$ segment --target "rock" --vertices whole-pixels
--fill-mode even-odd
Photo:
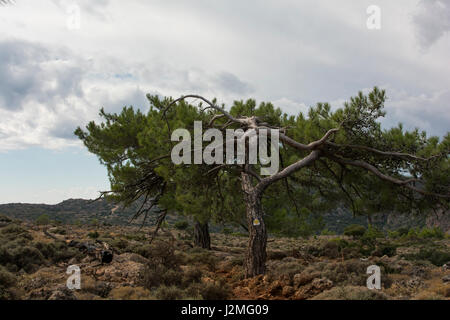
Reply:
[[[447,275],[443,277],[442,280],[444,283],[450,282],[450,275]]]
[[[90,258],[92,257],[87,256],[81,260],[81,263],[86,263],[84,264],[90,263],[92,259]]]
[[[450,262],[447,263],[442,266],[442,269],[445,271],[450,270]]]
[[[422,286],[423,282],[422,281],[419,277],[414,277],[414,278],[407,281],[406,285],[411,288],[417,288],[421,286]]]
[[[311,273],[302,272],[302,273],[294,275],[294,280],[293,278],[294,286],[294,287],[298,288],[299,287],[309,283],[314,279],[320,277],[320,273],[319,272],[315,272]]]
[[[402,267],[404,267],[411,266],[412,264],[411,262],[407,260],[402,259],[398,261],[397,264]]]
[[[293,297],[293,299],[298,300],[303,300],[307,299],[307,296],[300,290],[296,292],[295,293]]]
[[[331,280],[324,278],[320,278],[322,279],[314,279],[312,283],[312,285],[313,287],[321,292],[330,288],[333,287],[333,283]]]
[[[72,290],[68,289],[65,285],[62,285],[56,288],[56,289],[49,298],[48,300],[77,300],[77,299]]]
[[[113,262],[117,262],[122,263],[129,261],[130,261],[142,264],[146,264],[150,261],[144,257],[138,254],[132,253],[124,253],[120,255],[115,255],[113,258]]]
[[[430,272],[427,268],[419,266],[412,266],[412,268],[411,275],[412,275],[419,278],[428,278],[430,273]]]
[[[324,291],[332,288],[334,283],[330,280],[326,278],[315,278],[311,283],[306,285],[302,287],[294,294],[293,298],[298,300],[302,300],[310,298]]]
[[[280,280],[280,284],[284,287],[286,286],[290,286],[291,284],[291,280],[289,276],[287,275],[281,275],[279,279]]]
[[[282,291],[282,295],[285,297],[289,297],[295,293],[295,291],[293,287],[291,286],[287,286],[283,287]]]

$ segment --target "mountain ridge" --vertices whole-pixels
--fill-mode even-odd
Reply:
[[[16,219],[34,221],[40,216],[44,214],[48,215],[51,220],[61,221],[63,223],[89,223],[95,219],[104,224],[119,225],[142,225],[142,220],[140,219],[130,222],[131,217],[138,210],[140,203],[136,202],[126,208],[103,199],[95,200],[76,198],[72,198],[61,201],[59,204],[41,204],[19,203],[0,204],[0,213]],[[445,232],[450,232],[450,220],[448,212],[439,212],[432,215],[423,216],[413,215],[401,215],[393,213],[378,214],[373,216],[373,224],[381,229],[388,230],[393,230],[402,227],[439,227]],[[359,224],[367,226],[367,220],[365,216],[353,216],[351,212],[342,208],[337,209],[323,215],[323,219],[325,224],[325,228],[336,233],[341,234],[346,226],[353,224]],[[168,214],[166,218],[168,223],[172,224],[181,219],[186,219],[175,214]],[[147,223],[151,224],[155,222],[157,214],[150,214],[148,218]]]

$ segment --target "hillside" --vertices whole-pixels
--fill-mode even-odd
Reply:
[[[40,216],[44,214],[48,215],[52,221],[53,220],[71,224],[82,223],[88,223],[96,218],[101,224],[120,225],[130,225],[130,219],[138,209],[140,204],[136,203],[125,209],[103,199],[96,201],[81,199],[69,199],[55,205],[15,203],[11,204],[4,204],[0,205],[0,213],[13,218],[23,220],[34,221]],[[431,214],[427,217],[421,216],[413,216],[390,214],[381,214],[373,217],[373,223],[379,228],[385,230],[393,230],[403,227],[439,227],[446,232],[450,232],[450,215],[445,213]],[[362,216],[353,216],[349,211],[342,208],[339,208],[331,212],[327,213],[323,216],[325,228],[338,234],[342,234],[345,227],[351,224],[359,224],[367,226],[367,219]],[[180,217],[169,214],[166,219],[170,226],[181,218]],[[150,226],[155,220],[156,215],[149,215],[147,222]],[[132,222],[131,225],[140,225],[143,221],[139,219]],[[220,230],[220,226],[211,226],[214,231]]]
[[[244,260],[248,239],[242,236],[211,233],[212,251],[194,247],[192,234],[188,232],[167,228],[150,244],[150,238],[153,228],[126,226],[41,226],[28,222],[13,221],[0,215],[0,299],[62,300],[73,299],[86,300],[171,299],[205,299],[209,300],[240,299],[276,300],[335,299],[368,300],[375,299],[403,300],[416,299],[450,299],[450,239],[429,229],[427,234],[381,237],[368,233],[360,239],[336,236],[322,236],[303,239],[276,237],[268,243],[267,273],[253,278],[245,278]],[[380,267],[382,287],[378,290],[370,290],[366,287],[367,267],[375,264]],[[81,287],[77,290],[70,290],[66,287],[68,266],[77,265],[81,271]],[[96,253],[98,242],[107,244],[114,254],[110,262],[101,263]],[[97,237],[93,238],[94,229]]]
[[[88,223],[95,219],[104,224],[119,225],[128,225],[132,216],[138,209],[138,202],[125,209],[103,199],[96,201],[81,199],[69,199],[55,205],[16,203],[0,205],[0,213],[13,218],[23,220],[34,221],[40,216],[44,214],[48,215],[50,219],[64,223],[76,224],[77,222],[82,223]],[[136,220],[131,225],[137,225],[141,223],[141,220]],[[147,221],[151,223],[154,217],[150,216]],[[172,218],[170,215],[167,219],[170,221]]]

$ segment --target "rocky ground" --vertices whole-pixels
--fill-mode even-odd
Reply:
[[[189,232],[177,230],[162,232],[158,238],[150,244],[151,229],[147,228],[124,227],[42,226],[10,220],[4,216],[0,222],[0,299],[7,299],[240,299],[450,299],[450,239],[418,238],[379,239],[367,242],[347,237],[325,236],[310,239],[272,238],[268,244],[267,274],[245,280],[243,261],[247,241],[245,236],[212,234],[212,251],[194,248]],[[114,252],[112,262],[102,264],[95,255],[70,246],[72,240],[94,244],[107,243]],[[381,269],[382,290],[370,290],[366,288],[367,272],[368,265],[378,265]],[[69,265],[78,265],[81,271],[81,290],[68,290],[66,284],[69,276],[66,272]]]

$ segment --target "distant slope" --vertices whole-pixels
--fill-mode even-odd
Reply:
[[[79,199],[69,199],[55,205],[39,204],[29,204],[17,203],[0,205],[0,213],[17,219],[33,221],[43,214],[49,215],[50,219],[60,221],[64,223],[75,223],[78,221],[82,223],[88,223],[97,218],[99,222],[108,223],[115,225],[121,225],[128,224],[130,219],[138,209],[138,203],[135,204],[125,209],[103,199],[93,202],[91,200]],[[149,215],[148,222],[151,222],[155,219],[154,215]],[[142,223],[140,219],[133,224]],[[169,221],[172,218],[168,217]]]
[[[35,221],[40,215],[47,214],[52,220],[56,220],[66,223],[75,223],[78,221],[82,223],[88,223],[95,219],[102,223],[108,223],[114,225],[128,225],[131,218],[138,209],[140,204],[136,203],[128,208],[124,209],[121,207],[102,199],[95,202],[83,199],[69,199],[55,205],[37,204],[27,204],[17,203],[0,205],[0,214],[4,214],[11,217],[23,220]],[[446,212],[441,212],[437,214],[431,214],[425,218],[424,216],[400,215],[391,213],[387,214],[381,214],[373,217],[373,223],[378,227],[385,230],[393,230],[403,227],[408,227],[439,226],[443,231],[450,232],[450,215]],[[367,221],[366,217],[358,216],[354,217],[349,211],[342,208],[339,208],[323,215],[325,226],[328,230],[341,234],[347,225],[354,224],[359,224],[367,226]],[[175,215],[168,215],[166,219],[169,224],[173,224],[177,220],[182,219]],[[149,215],[147,223],[153,223],[156,217],[156,213]],[[131,224],[140,225],[142,222],[141,218]],[[211,226],[213,231],[219,230],[218,226]]]

